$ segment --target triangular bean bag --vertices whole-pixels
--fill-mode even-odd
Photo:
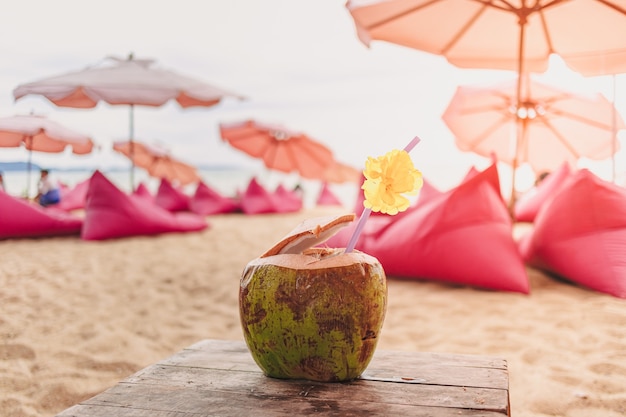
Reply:
[[[331,191],[329,186],[327,182],[323,182],[321,189],[319,193],[316,201],[316,205],[325,206],[341,206],[342,204],[341,200]]]
[[[191,199],[192,198],[179,189],[174,187],[167,179],[162,178],[153,202],[158,206],[163,208],[171,212],[189,211],[189,204]]]
[[[246,214],[255,214],[274,213],[278,212],[274,196],[268,191],[253,177],[250,181],[246,189],[241,197],[241,205],[242,211]]]
[[[528,293],[529,285],[525,267],[513,237],[511,220],[500,193],[495,191],[493,179],[498,170],[495,164],[483,171],[471,177],[455,188],[416,205],[400,216],[390,216],[389,224],[369,234],[362,235],[355,247],[377,258],[389,276],[417,279],[435,280],[487,289]],[[328,242],[330,246],[343,247],[348,242],[336,242],[331,238]]]
[[[275,190],[273,195],[276,211],[280,213],[296,212],[301,210],[303,206],[303,202],[301,197],[296,193],[285,188],[283,184],[279,184]]]
[[[8,194],[0,189],[0,239],[31,237],[44,237],[68,235],[79,235],[83,223],[83,219],[61,210],[54,207],[44,208]]]
[[[427,180],[423,178],[423,185],[419,192],[418,199],[418,203],[423,203],[436,197],[442,194],[442,192],[434,186]]]
[[[89,179],[87,179],[78,183],[71,189],[66,187],[61,188],[61,201],[53,207],[66,211],[70,211],[84,208],[87,193],[89,186]]]
[[[172,213],[140,197],[129,195],[120,190],[100,172],[96,171],[91,177],[85,209],[85,217],[81,234],[81,238],[85,240],[100,240],[141,235],[153,235],[171,232],[182,232],[199,231],[207,228],[208,224],[204,217],[190,213]]]
[[[419,192],[417,202],[413,204],[410,208],[405,211],[392,216],[380,213],[372,212],[361,233],[360,236],[374,238],[394,221],[397,221],[411,212],[417,207],[425,204],[430,201],[439,197],[445,193],[435,187],[427,180],[423,178],[423,185]],[[345,246],[356,225],[351,227],[343,228],[327,242],[334,247]],[[363,192],[359,192],[354,210],[355,214],[361,215],[363,209],[363,203],[364,197]],[[360,179],[364,180],[363,175]]]
[[[469,181],[477,175],[481,175],[483,180],[487,181],[494,189],[497,193],[501,195],[500,181],[496,163],[495,162],[488,168],[483,171],[478,170],[474,165],[468,171],[461,182],[462,183]]]
[[[557,194],[541,210],[535,219],[534,229],[520,240],[520,246],[523,257],[529,265],[551,272],[565,279],[591,289],[621,298],[626,298],[626,189],[601,179],[588,170],[584,169],[573,174]]]
[[[556,194],[571,174],[571,171],[568,163],[563,163],[558,169],[546,177],[547,178],[535,188],[520,197],[516,203],[514,212],[516,221],[521,222],[533,222],[540,208]]]
[[[143,183],[139,183],[139,184],[133,192],[132,195],[135,196],[142,198],[152,203],[154,203],[154,197],[146,185],[142,182]]]
[[[197,186],[196,190],[189,203],[189,207],[192,212],[202,215],[221,214],[236,212],[240,210],[240,206],[234,199],[223,196],[202,181],[200,181]]]

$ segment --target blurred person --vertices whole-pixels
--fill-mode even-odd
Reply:
[[[35,199],[41,206],[45,207],[51,205],[56,204],[60,202],[60,190],[58,186],[54,185],[49,176],[49,170],[43,168],[40,172],[40,178],[38,184],[38,193]]]
[[[547,178],[550,174],[550,172],[548,171],[542,171],[536,178],[535,183],[535,187],[537,186]]]

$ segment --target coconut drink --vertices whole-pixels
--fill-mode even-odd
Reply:
[[[387,280],[382,266],[376,258],[354,249],[354,244],[370,211],[379,211],[395,214],[408,206],[401,194],[416,192],[421,184],[421,173],[414,168],[406,151],[394,151],[378,159],[369,158],[365,172],[365,208],[347,248],[331,248],[319,246],[340,229],[352,223],[357,217],[353,214],[321,217],[305,220],[263,254],[246,265],[240,279],[239,302],[240,318],[245,340],[255,362],[267,376],[286,379],[301,379],[326,382],[337,382],[353,380],[362,374],[373,357],[385,318],[387,303]]]

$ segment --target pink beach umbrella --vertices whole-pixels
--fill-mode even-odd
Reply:
[[[591,0],[573,1],[551,0],[492,0],[488,1],[468,0],[349,0],[346,5],[354,21],[358,38],[368,46],[375,40],[384,41],[445,57],[448,62],[461,68],[511,70],[517,73],[514,104],[520,109],[523,105],[523,77],[532,72],[543,72],[547,69],[551,54],[558,54],[570,68],[588,75],[604,73],[610,69],[614,73],[623,69],[626,58],[626,3],[622,0]],[[522,120],[518,119],[518,134],[521,135]],[[518,161],[513,161],[515,169]]]
[[[473,152],[487,157],[494,155],[500,160],[513,166],[513,176],[520,163],[528,163],[536,172],[556,170],[564,161],[574,166],[581,157],[599,160],[611,157],[613,151],[611,131],[614,127],[612,105],[602,94],[582,95],[533,81],[524,76],[521,95],[516,90],[517,80],[489,86],[462,86],[458,87],[442,118],[454,135],[456,144],[461,150]],[[510,207],[515,205],[515,182],[513,180]],[[619,116],[616,129],[626,129],[626,123]],[[516,127],[521,128],[513,141]]]

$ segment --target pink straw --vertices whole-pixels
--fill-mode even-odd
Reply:
[[[358,222],[355,230],[349,241],[344,253],[349,253],[353,251],[357,241],[364,227],[366,222],[370,215],[372,211],[371,209],[365,208],[362,213]],[[421,139],[416,136],[405,146],[404,150],[408,153],[419,143]]]

